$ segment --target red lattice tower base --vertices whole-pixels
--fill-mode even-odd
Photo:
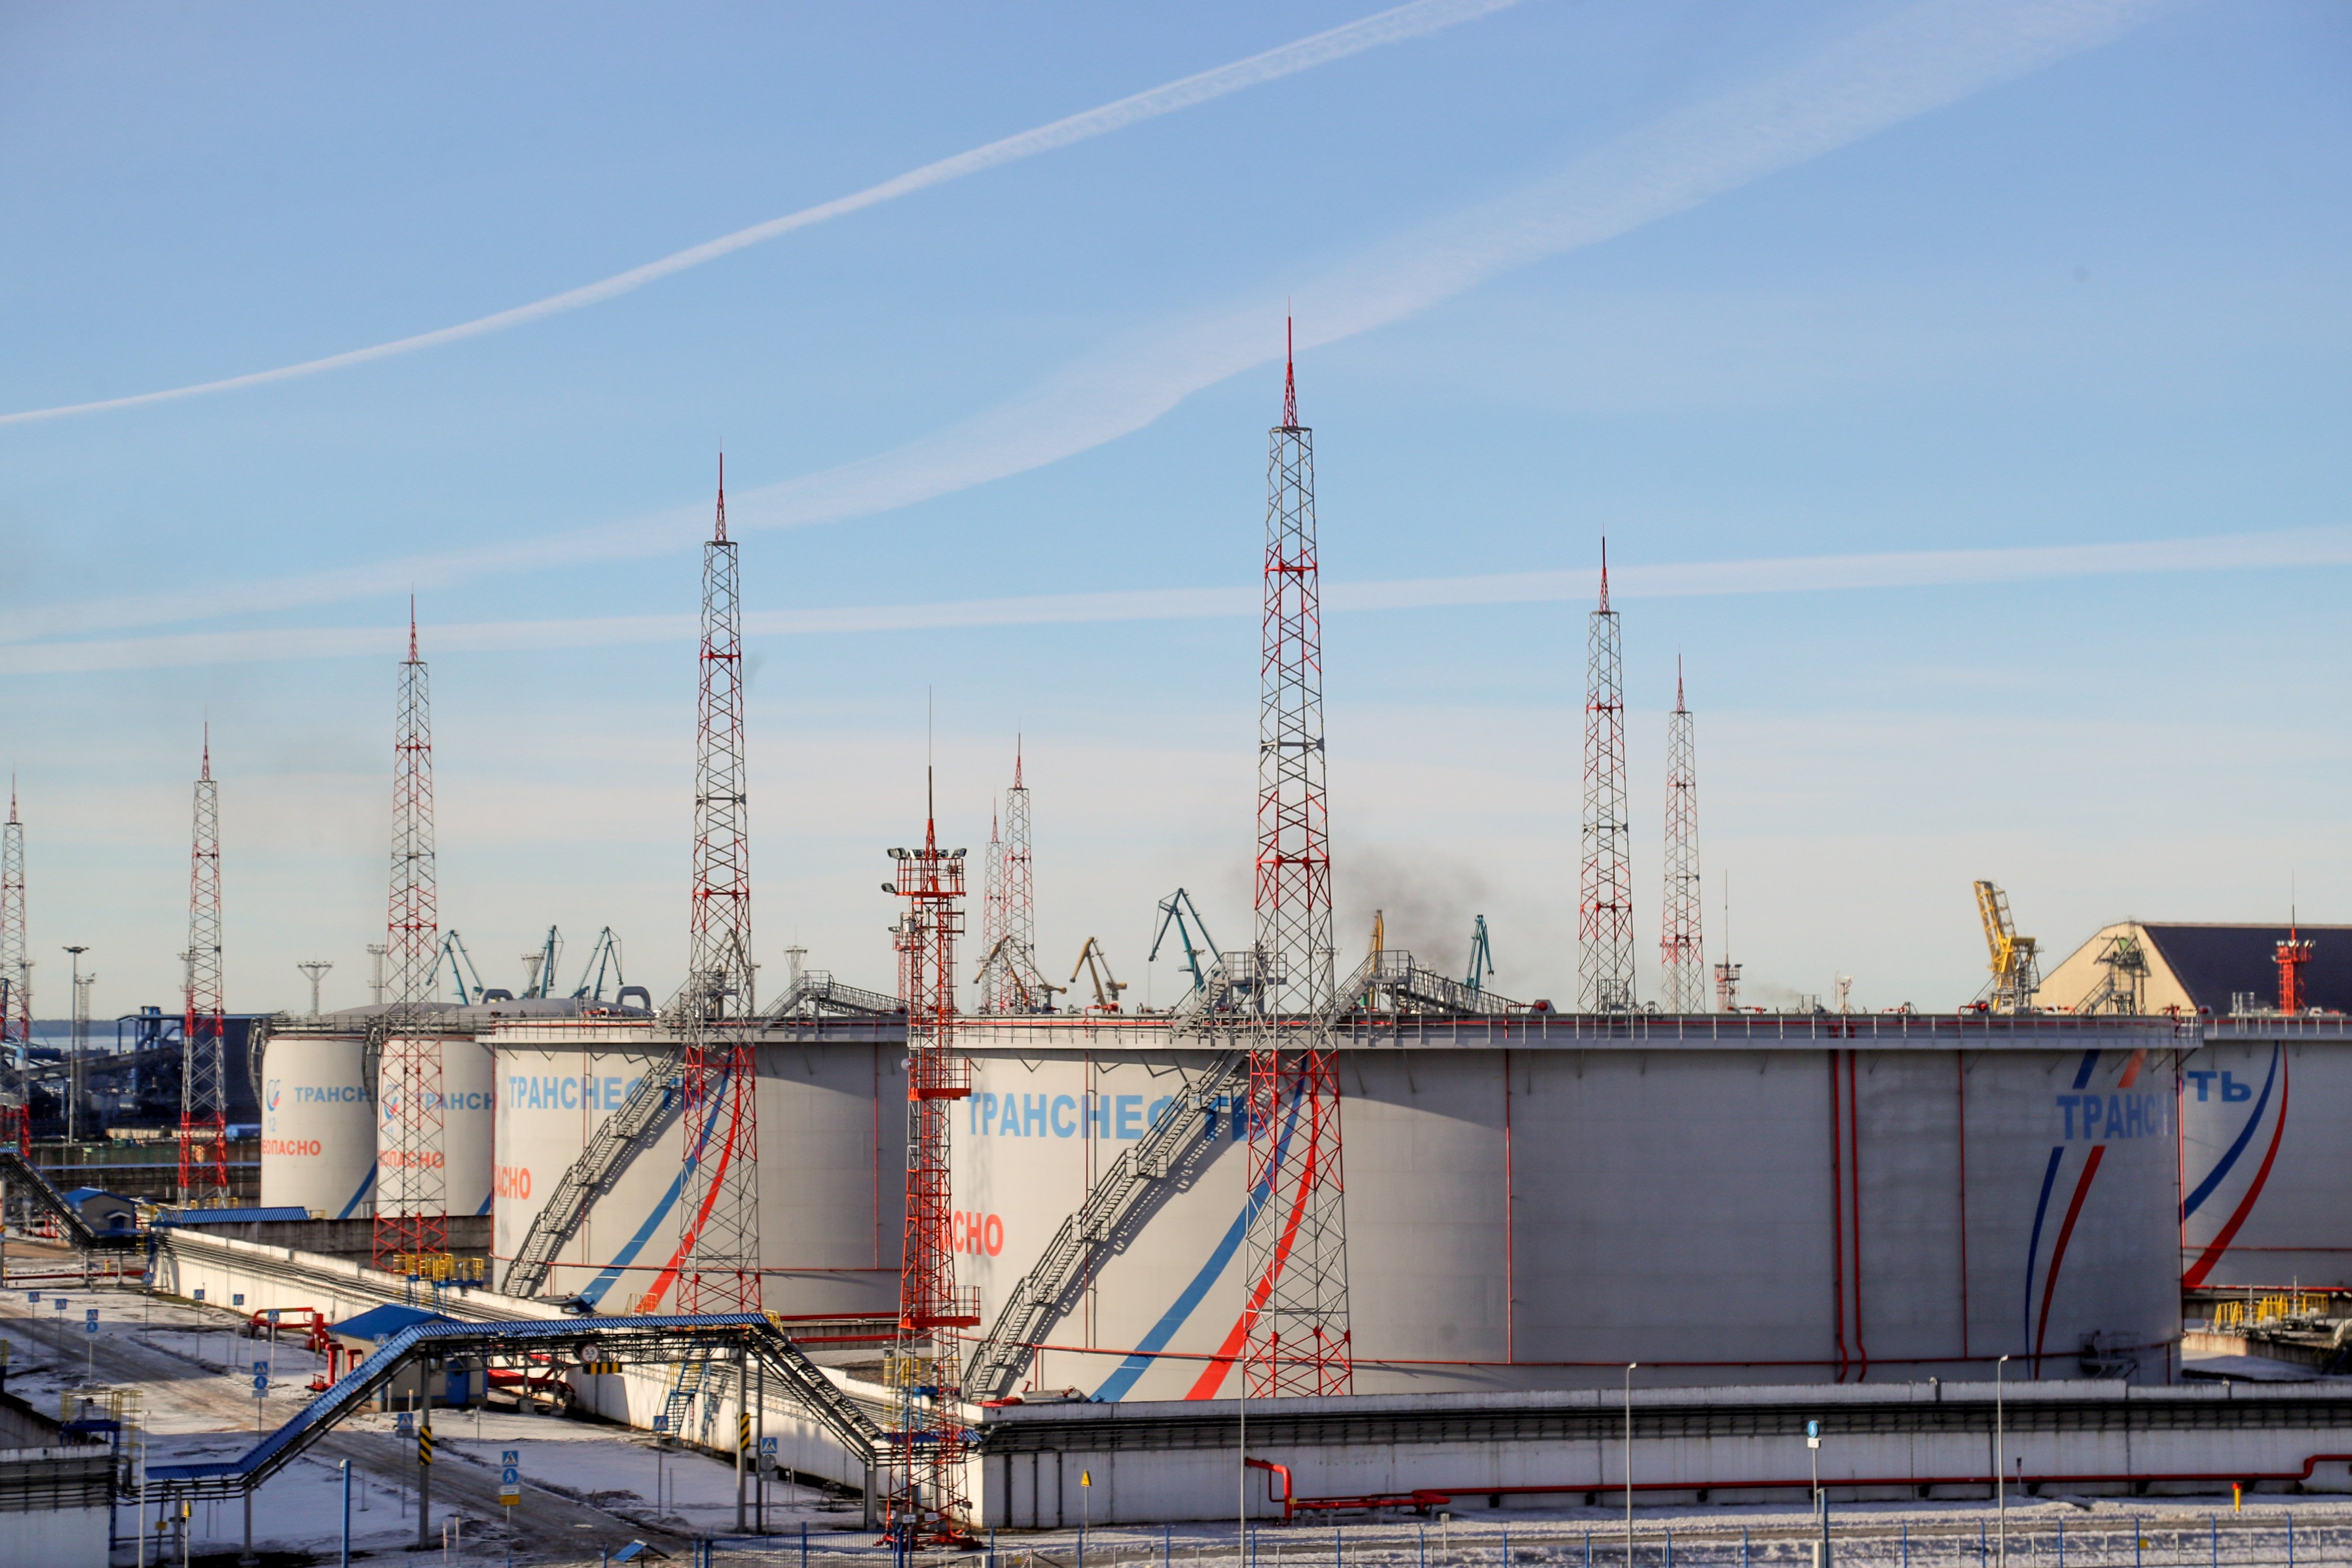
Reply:
[[[898,1418],[891,1432],[885,1500],[887,1538],[905,1548],[971,1542],[964,1469],[972,1442],[961,1411],[960,1359],[954,1331],[980,1321],[978,1290],[958,1289],[952,1247],[951,1107],[971,1094],[970,1062],[955,1050],[954,943],[963,930],[964,853],[939,850],[934,822],[927,819],[924,845],[918,850],[892,849],[898,872],[892,890],[906,902],[894,933],[902,996],[908,1005],[908,1140],[900,1314],[897,1346],[887,1368],[887,1381],[898,1392]]]

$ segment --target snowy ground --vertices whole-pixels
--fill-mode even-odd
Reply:
[[[648,1436],[598,1422],[500,1411],[436,1414],[431,1546],[417,1556],[415,1447],[387,1413],[359,1415],[261,1488],[254,1500],[253,1541],[277,1563],[333,1562],[343,1515],[341,1461],[352,1464],[352,1536],[355,1556],[422,1564],[442,1551],[444,1523],[457,1521],[451,1563],[585,1564],[638,1540],[684,1563],[697,1538],[719,1537],[713,1563],[798,1568],[806,1525],[809,1568],[885,1568],[856,1501],[771,1483],[763,1541],[736,1536],[732,1467],[702,1455],[658,1452]],[[237,1335],[238,1313],[149,1300],[131,1290],[72,1286],[0,1289],[0,1338],[8,1347],[7,1387],[53,1415],[87,1381],[138,1390],[152,1464],[234,1458],[306,1404],[320,1361],[289,1339],[273,1345]],[[977,1552],[927,1554],[945,1568],[1616,1568],[1630,1562],[1622,1511],[1608,1508],[1513,1509],[1415,1519],[1318,1519],[1255,1527],[1244,1555],[1232,1524],[1079,1531],[1002,1532]],[[2006,1511],[2009,1561],[2032,1567],[2352,1563],[2352,1499],[2259,1495],[2233,1514],[2227,1493],[2210,1499],[2017,1500]],[[1637,1508],[1630,1568],[1810,1563],[1816,1524],[1802,1507],[1719,1505]],[[1831,1516],[1840,1562],[1869,1568],[1993,1568],[2000,1559],[1998,1515],[1985,1503],[1839,1504]],[[197,1503],[190,1561],[226,1566],[246,1537],[243,1503]],[[508,1449],[516,1452],[526,1490],[512,1524],[497,1501],[498,1466]],[[256,1406],[251,1371],[257,1358],[270,1363],[270,1388]],[[120,1521],[127,1541],[137,1525],[128,1504]]]

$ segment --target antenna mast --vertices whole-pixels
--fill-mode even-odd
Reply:
[[[201,770],[194,787],[191,892],[183,1039],[183,1100],[178,1140],[178,1187],[181,1205],[193,1207],[206,1198],[224,1205],[229,1198],[226,1128],[226,1094],[222,941],[222,908],[217,790],[210,769],[207,723]]]
[[[1270,431],[1265,547],[1254,951],[1250,958],[1247,1226],[1244,1250],[1250,1292],[1244,1310],[1244,1393],[1248,1398],[1352,1393],[1352,1350],[1348,1289],[1339,1091],[1328,1021],[1335,992],[1323,721],[1318,557],[1311,430],[1299,424],[1287,322],[1283,423]]]
[[[756,1065],[745,1023],[754,1013],[748,838],[740,579],[737,544],[727,536],[722,453],[713,535],[704,552],[695,824],[688,973],[683,998],[683,1118],[688,1152],[686,1256],[678,1304],[688,1314],[757,1311],[761,1307],[757,1190]]]
[[[1581,829],[1580,1011],[1601,1014],[1631,1012],[1634,1005],[1634,946],[1628,847],[1621,637],[1618,616],[1610,606],[1604,539],[1598,605],[1589,617],[1588,677],[1584,753],[1585,774]]]
[[[0,830],[0,985],[6,986],[5,1003],[0,1003],[0,1054],[9,1058],[15,1102],[0,1109],[0,1142],[14,1145],[24,1158],[30,1159],[31,1083],[28,1070],[31,1026],[30,960],[27,953],[23,826],[19,818],[15,781],[12,775],[9,811],[5,828]]]
[[[1663,1011],[1677,1015],[1703,1012],[1706,1007],[1706,979],[1702,929],[1702,886],[1696,820],[1695,750],[1692,716],[1685,706],[1681,664],[1677,659],[1677,705],[1669,717],[1661,966]]]
[[[403,1272],[401,1259],[447,1254],[443,1045],[429,1034],[430,1001],[439,950],[428,667],[419,654],[413,597],[407,658],[401,665],[396,730],[391,883],[386,942],[392,971],[392,999],[383,1017],[378,1087],[381,1147],[373,1251],[376,1267]]]

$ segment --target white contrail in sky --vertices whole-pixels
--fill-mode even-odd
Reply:
[[[1297,292],[1307,305],[1301,340],[1313,346],[1392,323],[1526,264],[1603,241],[2117,37],[2180,0],[1926,0],[1839,39],[1783,73],[1679,110],[1607,142],[1544,180],[1404,233]],[[1127,341],[1074,364],[1026,394],[892,451],[730,496],[730,521],[740,526],[793,526],[866,516],[1042,467],[1145,427],[1194,393],[1276,357],[1282,337],[1268,310],[1251,305]],[[707,502],[551,537],[208,588],[0,613],[0,639],[16,640],[132,619],[149,624],[241,614],[437,585],[559,555],[570,564],[636,557],[689,547],[708,524]]]
[[[1617,566],[1612,572],[1612,600],[1961,586],[2027,581],[2352,565],[2352,526],[2170,540]],[[1244,584],[746,613],[743,630],[753,638],[1245,616],[1259,612],[1259,585]],[[394,658],[405,624],[396,626],[268,629],[0,647],[0,675],[34,675],[341,658]],[[1327,612],[1353,613],[1471,605],[1591,601],[1597,588],[1597,572],[1577,569],[1326,584]],[[695,614],[680,614],[426,626],[420,634],[429,656],[690,641],[699,635]]]
[[[1416,0],[1408,4],[927,164],[860,191],[728,234],[585,286],[455,325],[294,364],[154,392],[1,415],[0,426],[115,410],[279,382],[474,338],[607,300],[652,282],[754,245],[957,179],[1093,138],[1385,45],[1419,37],[1517,4],[1519,0]]]

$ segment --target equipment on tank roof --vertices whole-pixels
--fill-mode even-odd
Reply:
[[[1161,918],[1147,963],[1156,962],[1160,947],[1172,928],[1184,952],[1184,968],[1191,973],[1194,993],[1206,991],[1209,974],[1200,961],[1204,951],[1213,967],[1223,963],[1223,956],[1188,891],[1181,887],[1157,905]]]
[[[1993,1013],[2012,1015],[2032,1012],[2038,980],[2036,939],[2017,933],[2005,892],[1992,881],[1979,879],[1973,886],[1989,952],[1990,978],[1978,1000],[1979,1005]]]
[[[1118,1013],[1120,1009],[1118,997],[1129,986],[1116,979],[1097,937],[1088,936],[1072,973],[1070,984],[1075,986],[1081,970],[1087,973],[1096,999],[1093,1010],[1108,1013]]]

